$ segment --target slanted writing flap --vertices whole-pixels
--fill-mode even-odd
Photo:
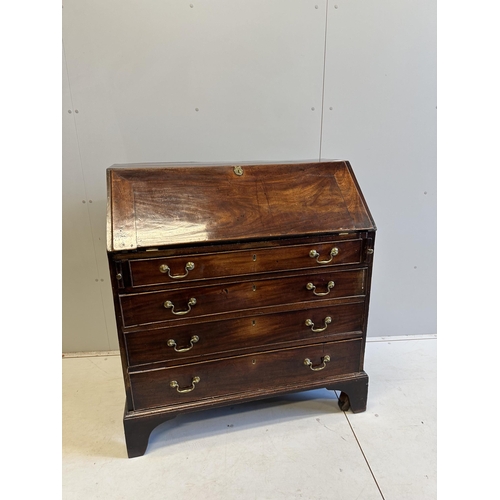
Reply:
[[[115,251],[196,243],[224,242],[312,234],[376,229],[348,162],[341,161],[324,161],[315,163],[299,163],[264,165],[221,165],[215,166],[143,164],[112,167],[108,169],[108,251]]]

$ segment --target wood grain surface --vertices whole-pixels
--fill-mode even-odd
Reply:
[[[112,217],[110,250],[127,250],[154,246],[175,245],[199,242],[218,242],[292,235],[304,235],[340,231],[369,230],[374,228],[374,223],[354,183],[352,170],[346,161],[330,161],[332,162],[242,166],[243,175],[237,175],[232,165],[215,167],[193,166],[167,166],[143,164],[121,168],[116,166],[108,169],[108,186],[109,210],[108,217]]]

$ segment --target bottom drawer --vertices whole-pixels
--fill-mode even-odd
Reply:
[[[339,376],[360,371],[362,339],[334,342],[235,357],[154,370],[131,373],[130,378],[134,410],[175,405],[234,394],[275,392],[277,388],[285,388],[290,385],[300,385],[317,384]]]

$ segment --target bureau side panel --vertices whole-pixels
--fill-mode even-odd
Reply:
[[[124,382],[126,395],[126,404],[127,410],[131,411],[133,409],[130,384],[130,379],[128,373],[128,359],[123,331],[123,321],[121,315],[121,311],[118,292],[118,287],[121,280],[117,279],[118,271],[116,267],[116,264],[113,259],[113,254],[108,253],[108,263],[112,288],[115,314],[119,346],[122,368]]]
[[[365,353],[367,332],[370,301],[371,293],[373,264],[374,256],[375,237],[376,231],[369,231],[366,236],[363,254],[364,256],[364,262],[367,266],[366,273],[366,290],[363,320],[363,342],[360,361],[360,371],[364,370],[364,357]]]

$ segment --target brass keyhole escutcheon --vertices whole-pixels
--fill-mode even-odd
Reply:
[[[233,170],[235,174],[239,176],[243,175],[243,170],[241,166],[234,166]]]

